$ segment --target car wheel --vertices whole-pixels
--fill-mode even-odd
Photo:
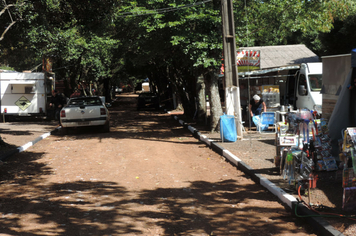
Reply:
[[[68,133],[68,128],[64,127],[61,127],[60,132],[62,135],[67,135]]]
[[[14,121],[14,117],[10,115],[11,116],[6,116],[5,114],[5,121],[8,122],[13,122]]]
[[[103,126],[103,132],[110,132],[110,126],[109,122],[104,125]]]

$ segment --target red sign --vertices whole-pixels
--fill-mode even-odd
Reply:
[[[238,50],[237,53],[237,65],[240,66],[249,66],[253,67],[254,71],[255,70],[257,66],[257,69],[260,69],[260,51],[258,50]]]
[[[259,70],[260,68],[260,51],[258,50],[237,50],[236,58],[237,60],[238,72],[244,72],[248,71]],[[223,63],[220,69],[220,74],[224,74],[224,65]]]

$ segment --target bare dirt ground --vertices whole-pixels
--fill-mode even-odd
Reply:
[[[132,99],[122,96],[117,105],[111,108],[111,133],[104,133],[91,129],[80,129],[65,136],[59,135],[51,135],[23,152],[16,154],[2,163],[0,167],[0,235],[259,235],[315,235],[304,222],[292,216],[275,197],[195,138],[168,114],[149,110],[137,112]],[[12,143],[9,133],[3,135],[4,140],[14,146],[21,136]]]

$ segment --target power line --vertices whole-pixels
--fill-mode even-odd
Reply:
[[[208,2],[210,2],[213,0],[205,0],[203,1],[194,3],[176,7],[163,8],[159,9],[149,10],[145,10],[141,11],[138,13],[137,14],[132,12],[126,12],[119,14],[119,17],[136,16],[140,16],[157,14],[161,14],[169,12],[176,11],[186,8],[202,5]]]

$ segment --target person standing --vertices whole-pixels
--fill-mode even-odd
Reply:
[[[263,112],[266,112],[266,105],[264,101],[256,93],[250,101],[249,108],[249,109],[251,117],[258,115],[259,115]]]
[[[60,124],[60,112],[63,107],[65,104],[65,98],[60,94],[59,94],[57,90],[53,90],[52,93],[52,97],[49,105],[50,105],[51,109],[52,107],[54,112],[54,117],[56,121],[58,121],[59,126]]]

